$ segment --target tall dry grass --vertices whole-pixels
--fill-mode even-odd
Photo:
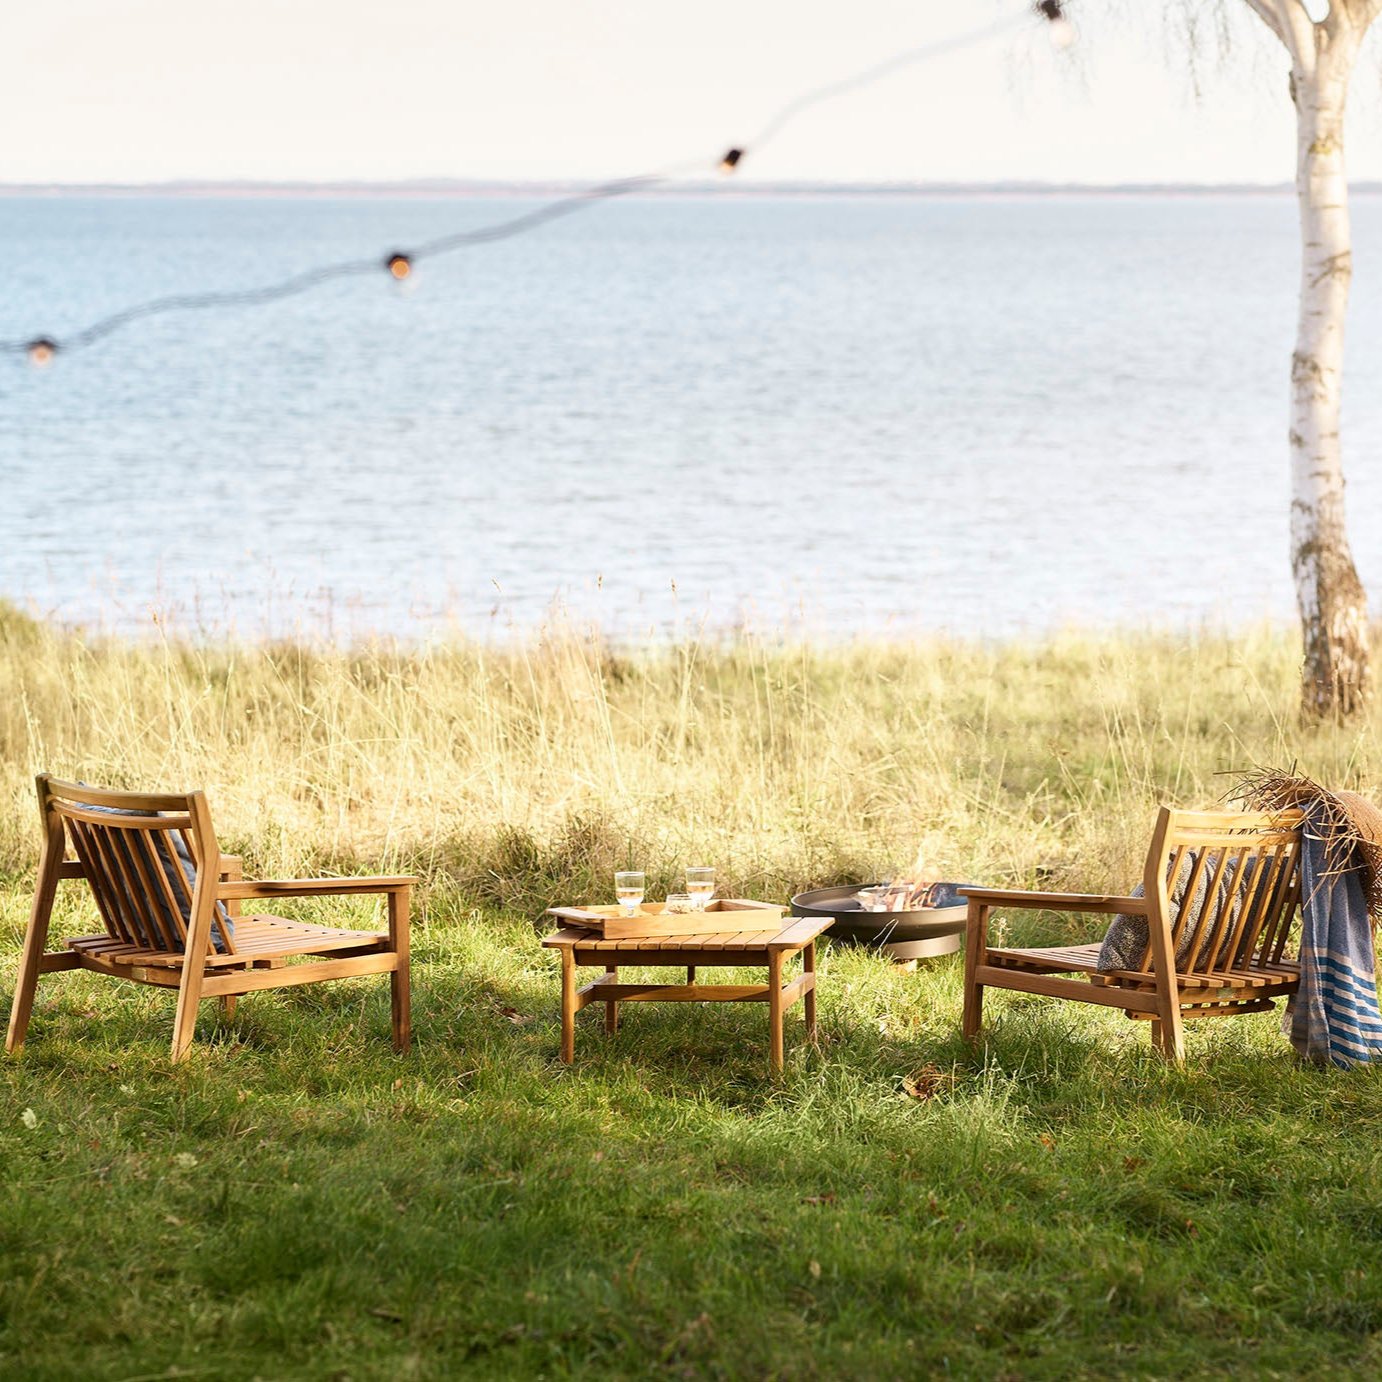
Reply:
[[[31,778],[39,770],[111,785],[207,789],[225,847],[243,852],[259,871],[406,866],[473,905],[529,911],[604,889],[613,867],[641,863],[663,887],[691,860],[714,860],[735,889],[778,897],[799,886],[880,874],[909,861],[920,846],[944,876],[1103,889],[1134,877],[1157,803],[1206,804],[1221,797],[1235,769],[1292,762],[1330,782],[1367,785],[1379,772],[1375,718],[1358,727],[1303,730],[1296,721],[1296,640],[1264,627],[1233,635],[1078,635],[992,645],[948,640],[780,645],[746,638],[621,652],[557,628],[518,648],[452,643],[423,647],[210,646],[93,641],[0,612],[0,869],[13,878],[32,866],[37,842]]]
[[[245,1000],[227,1023],[206,1003],[191,1060],[168,1065],[172,995],[74,972],[45,979],[23,1058],[0,1062],[0,1375],[18,1377],[540,1376],[1315,1376],[1323,1357],[1371,1377],[1382,1367],[1381,1071],[1321,1072],[1294,1062],[1272,1014],[1194,1026],[1186,1068],[1166,1067],[1121,1012],[994,993],[981,1053],[960,1042],[958,956],[902,974],[875,955],[831,946],[822,957],[820,1046],[807,1046],[793,1010],[786,1075],[767,1078],[762,1005],[633,1005],[615,1036],[584,1014],[573,1067],[559,1063],[556,962],[527,926],[546,902],[602,891],[615,864],[645,862],[665,887],[692,858],[715,859],[735,887],[780,897],[799,885],[877,872],[910,859],[919,841],[954,876],[1103,889],[1132,880],[1157,801],[1212,802],[1235,767],[1290,760],[1331,781],[1368,784],[1378,770],[1375,729],[1297,731],[1294,647],[1286,635],[1061,637],[1030,644],[685,645],[627,655],[557,632],[525,648],[329,649],[94,644],[0,613],[0,993],[12,984],[37,838],[31,776],[40,769],[112,783],[207,787],[225,842],[265,873],[402,866],[425,874],[414,925],[414,1050],[399,1058],[389,1045],[387,986],[373,979],[291,988]],[[88,909],[86,889],[72,887],[59,906]]]

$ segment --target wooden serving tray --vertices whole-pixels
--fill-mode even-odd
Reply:
[[[619,906],[597,906],[584,908],[556,907],[548,909],[548,914],[574,926],[589,930],[603,939],[627,939],[729,932],[759,932],[774,934],[783,929],[784,907],[745,899],[715,899],[702,911],[668,914],[665,903],[643,903],[637,915],[626,917]]]

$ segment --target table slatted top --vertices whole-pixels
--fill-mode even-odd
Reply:
[[[542,945],[549,947],[577,947],[584,951],[632,954],[660,951],[667,952],[693,951],[700,952],[723,951],[727,953],[772,950],[797,950],[810,943],[833,923],[833,917],[786,918],[786,925],[778,932],[739,932],[731,931],[662,937],[602,939],[593,933],[573,928],[565,928],[546,938]]]

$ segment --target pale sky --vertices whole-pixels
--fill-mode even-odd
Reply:
[[[0,182],[60,182],[228,179],[588,178],[620,175],[714,154],[748,137],[791,98],[909,49],[1024,10],[1015,0],[693,0],[171,0],[7,0],[0,34]],[[744,179],[1120,182],[1280,182],[1292,177],[1293,137],[1284,55],[1241,0],[1225,0],[1234,51],[1220,64],[1209,40],[1202,94],[1193,92],[1182,43],[1158,19],[1113,23],[1109,10],[1165,12],[1176,5],[1075,0],[1081,39],[1067,54],[1056,53],[1039,25],[911,69],[807,112],[742,168]],[[1347,155],[1354,178],[1382,178],[1382,44],[1374,34],[1355,91]],[[1215,0],[1186,0],[1208,14]]]

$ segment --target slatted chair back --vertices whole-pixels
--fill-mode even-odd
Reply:
[[[1179,976],[1213,976],[1283,960],[1300,900],[1301,813],[1297,811],[1212,813],[1163,809],[1149,850],[1144,881],[1145,894],[1153,903],[1142,969],[1152,970],[1161,938]]]
[[[114,942],[154,952],[185,952],[190,925],[203,909],[211,913],[208,950],[234,952],[233,923],[214,891],[220,856],[203,793],[153,795],[110,791],[49,779],[40,780],[40,800],[49,833],[63,831],[91,888],[104,927]]]

